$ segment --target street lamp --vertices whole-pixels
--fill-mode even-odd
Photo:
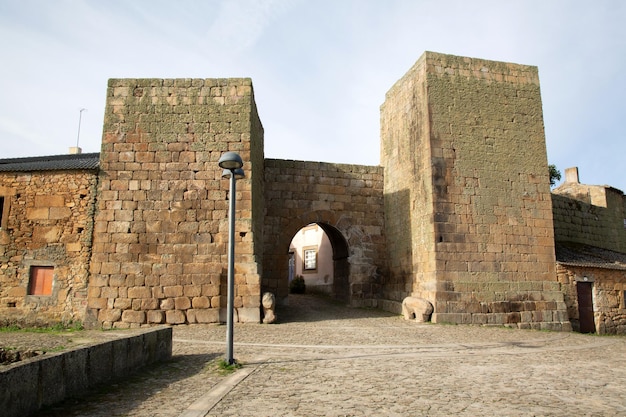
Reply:
[[[222,176],[224,178],[230,178],[229,205],[229,240],[228,261],[227,284],[227,331],[226,342],[227,344],[226,359],[229,366],[235,363],[233,356],[233,315],[234,293],[234,240],[235,218],[236,180],[244,178],[243,163],[242,159],[239,154],[232,152],[226,152],[220,158],[218,162],[219,166],[224,169]]]

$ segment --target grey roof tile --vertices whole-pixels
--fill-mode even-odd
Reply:
[[[99,153],[85,153],[83,154],[70,154],[46,156],[0,159],[0,172],[20,172],[43,171],[68,170],[97,170],[99,167]]]
[[[564,265],[571,266],[599,268],[618,270],[626,270],[626,254],[592,246],[569,242],[556,242],[555,246],[557,263]]]

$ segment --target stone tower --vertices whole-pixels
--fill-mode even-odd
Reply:
[[[569,322],[556,276],[552,211],[538,72],[535,67],[426,52],[408,72],[389,90],[381,110],[381,163],[384,167],[385,221],[387,242],[390,275],[384,289],[383,298],[396,300],[412,294],[430,300],[435,308],[433,322],[490,324],[510,324],[522,327],[567,329]]]
[[[260,283],[261,257],[262,233],[264,156],[263,151],[263,129],[256,111],[251,81],[246,79],[114,79],[109,81],[100,165],[99,192],[94,227],[87,323],[100,323],[104,327],[133,327],[156,323],[203,323],[224,321],[226,302],[226,277],[228,230],[228,198],[237,197],[235,302],[236,320],[258,322],[260,318]],[[217,161],[224,151],[236,151],[243,157],[246,179],[238,181],[237,196],[228,196],[228,179],[222,179]]]

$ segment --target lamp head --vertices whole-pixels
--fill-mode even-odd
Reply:
[[[231,174],[234,173],[236,181],[237,180],[245,178],[245,174],[243,169],[239,168],[237,169],[232,170],[226,169],[224,169],[222,173],[222,178],[230,178]]]
[[[242,158],[238,153],[229,151],[224,153],[220,158],[218,162],[219,166],[224,169],[233,170],[242,168],[243,164]]]

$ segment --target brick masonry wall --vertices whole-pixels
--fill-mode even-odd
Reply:
[[[419,273],[413,275],[412,292],[432,301],[435,306],[433,320],[446,322],[509,325],[560,329],[567,320],[562,296],[556,281],[552,213],[538,75],[535,67],[444,55],[427,52],[407,75],[392,90],[394,98],[402,95],[397,89],[407,90],[402,99],[384,104],[384,111],[401,115],[395,124],[403,126],[405,146],[410,155],[399,159],[387,158],[387,163],[398,163],[387,167],[385,173],[393,171],[410,175],[410,184],[399,186],[408,196],[406,207],[410,213],[398,217],[417,216],[420,220],[411,219],[412,258],[424,259],[420,252],[430,253]],[[393,146],[383,143],[383,156],[393,151]],[[415,99],[427,102],[414,111]],[[385,195],[399,193],[393,188],[385,188]],[[387,142],[385,127],[394,123],[384,123],[382,140]],[[429,197],[418,196],[423,192],[431,193]],[[390,260],[395,265],[404,261]],[[435,284],[430,271],[435,271]],[[386,179],[386,185],[394,182]]]
[[[4,172],[0,174],[0,195],[4,196],[7,209],[6,225],[0,231],[0,256],[2,267],[0,271],[0,315],[5,322],[18,322],[26,324],[44,324],[60,322],[82,321],[87,303],[88,264],[90,255],[97,180],[97,173],[88,171],[59,171],[23,173]],[[29,295],[30,266],[54,266],[52,292],[50,296]]]
[[[574,330],[579,330],[579,321],[578,300],[576,282],[586,277],[588,282],[592,282],[592,288],[595,326],[597,334],[626,334],[626,271],[557,264],[557,275],[563,291],[569,317]]]
[[[253,219],[262,217],[262,190],[254,187],[262,182],[263,132],[256,110],[251,81],[247,79],[114,79],[109,81],[101,157],[101,177],[95,226],[87,322],[109,327],[127,328],[160,323],[174,324],[218,322],[225,321],[229,180],[221,178],[222,171],[216,162],[225,151],[235,151],[241,155],[247,177],[237,182],[235,301],[235,320],[256,322],[260,320],[260,260],[255,255],[255,244],[260,243],[259,228],[253,229]]]
[[[344,296],[335,294],[355,305],[373,305],[382,285],[386,267],[383,210],[383,173],[381,167],[313,162],[267,159],[265,163],[265,205],[266,209],[263,281],[263,290],[273,292],[282,300],[288,295],[288,254],[290,242],[299,229],[311,223],[320,223],[332,241],[335,258],[347,259],[349,271],[343,271],[341,265],[335,264],[335,281],[346,278]],[[342,290],[335,282],[336,292]]]
[[[586,186],[578,183],[576,190],[568,190],[571,195],[565,194],[552,194],[554,219],[555,240],[559,242],[574,242],[598,247],[620,252],[626,252],[626,228],[624,222],[626,218],[626,211],[624,207],[626,200],[621,191],[602,186]],[[595,196],[592,202],[591,191]]]

